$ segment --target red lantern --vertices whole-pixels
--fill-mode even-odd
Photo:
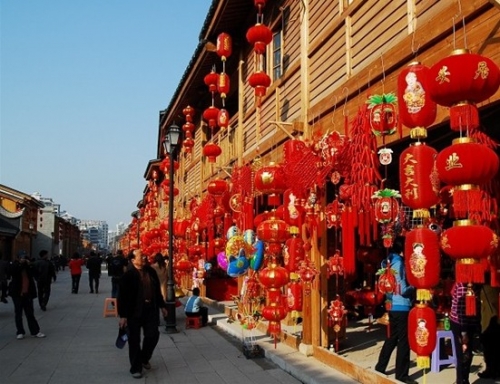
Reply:
[[[452,140],[452,145],[442,150],[437,157],[436,164],[440,180],[447,184],[455,185],[470,184],[481,185],[490,181],[498,171],[499,165],[499,161],[498,157],[494,151],[485,145],[476,143],[474,139],[467,137]]]
[[[254,46],[254,51],[258,54],[264,54],[266,51],[266,46],[272,41],[273,35],[271,29],[267,26],[263,24],[257,23],[257,24],[249,28],[246,35],[247,41]]]
[[[252,74],[248,79],[249,85],[255,89],[255,95],[258,97],[263,97],[266,93],[268,87],[270,86],[271,82],[271,78],[265,72],[261,71],[257,71]]]
[[[183,145],[185,149],[186,153],[191,153],[194,146],[194,140],[190,137],[185,137],[187,138],[183,141]]]
[[[485,258],[492,254],[494,250],[498,247],[498,236],[489,228],[482,225],[478,225],[474,222],[469,220],[455,220],[452,227],[447,229],[442,233],[440,243],[441,249],[452,258],[457,259],[455,271],[456,281],[466,283],[484,283],[484,270],[478,259]]]
[[[261,269],[258,273],[258,279],[263,286],[267,289],[278,289],[282,287],[288,283],[289,279],[289,272],[284,268],[275,264],[271,264],[271,265],[265,268]]]
[[[290,283],[288,287],[287,296],[287,306],[289,311],[294,311],[298,312],[302,311],[303,299],[302,290],[303,292],[302,282],[295,280]]]
[[[412,128],[409,135],[413,138],[423,138],[427,137],[427,132],[425,128],[431,125],[434,121],[436,117],[436,103],[431,99],[426,82],[428,77],[427,75],[429,68],[418,62],[414,62],[409,64],[406,68],[402,70],[398,77],[398,100],[399,114],[402,124],[410,128]]]
[[[280,220],[275,217],[270,217],[270,218],[260,223],[257,229],[257,235],[259,239],[265,242],[272,243],[278,243],[282,244],[287,240],[289,236],[288,225],[282,220]]]
[[[400,175],[400,186],[402,202],[414,210],[413,217],[429,217],[429,213],[428,209],[439,201],[439,190],[440,184],[435,166],[435,158],[438,152],[433,148],[428,146],[424,143],[418,142],[411,145],[401,153],[399,165]]]
[[[215,128],[217,125],[218,116],[219,112],[219,109],[213,106],[209,106],[203,113],[203,119],[206,120],[210,128]]]
[[[407,232],[405,243],[405,267],[407,272],[406,276],[409,284],[417,288],[417,300],[420,301],[426,300],[427,301],[431,300],[431,296],[430,289],[439,284],[440,268],[440,258],[439,239],[437,234],[433,231],[427,228],[413,228],[408,234]]]
[[[184,132],[190,132],[192,134],[194,132],[195,126],[192,122],[185,122],[187,123],[183,124],[182,128]]]
[[[389,261],[385,268],[383,268],[376,273],[379,275],[378,284],[378,289],[380,293],[385,294],[389,294],[393,293],[397,291],[397,281],[395,275],[395,271],[391,269]]]
[[[207,187],[207,190],[209,194],[216,196],[220,196],[224,194],[224,193],[228,191],[228,185],[226,181],[218,178],[210,181]]]
[[[231,55],[232,51],[232,40],[230,35],[226,33],[220,33],[217,38],[216,51],[217,55],[220,57],[222,61],[226,61],[227,58]]]
[[[225,108],[221,108],[219,111],[217,119],[217,123],[220,128],[223,129],[227,129],[228,127],[230,118],[229,113]]]
[[[216,73],[214,69],[211,72],[204,77],[204,83],[208,86],[209,92],[211,92],[213,93],[217,91],[218,74]]]
[[[412,351],[416,353],[417,357],[417,367],[420,368],[426,369],[430,368],[430,356],[435,348],[436,344],[437,331],[436,317],[435,312],[425,304],[418,304],[410,310],[408,320],[408,340]]]
[[[474,104],[486,100],[494,94],[500,85],[500,71],[497,65],[488,58],[463,49],[454,50],[451,55],[439,61],[430,68],[428,74],[428,84],[431,97],[436,103],[450,108],[450,125],[452,130],[469,129],[476,129],[479,125],[479,118],[477,108]]]
[[[174,220],[173,227],[174,225],[173,233],[175,237],[184,238],[186,234],[186,232],[189,226],[189,222],[188,220],[184,220],[180,219],[182,220]]]
[[[228,91],[229,93],[230,87],[230,80],[229,76],[225,73],[221,73],[219,76],[217,84],[217,91],[219,92],[220,96],[222,99],[226,98]]]
[[[216,159],[222,152],[221,148],[216,144],[212,142],[208,142],[203,148],[203,155],[208,158],[208,162],[212,163],[216,162]]]
[[[181,259],[175,263],[175,269],[184,273],[190,272],[192,270],[193,266],[193,264],[187,259]]]
[[[372,128],[372,132],[377,136],[391,135],[395,133],[397,122],[396,105],[397,97],[392,93],[388,93],[390,94],[374,95],[370,96],[367,102],[369,104],[368,108],[370,112],[370,123]]]
[[[283,168],[280,164],[271,163],[268,165],[263,167],[256,171],[254,178],[254,188],[258,191],[264,194],[279,194],[284,192],[287,189],[285,176]]]
[[[394,221],[397,217],[399,213],[399,202],[395,199],[401,197],[398,191],[386,188],[382,190],[377,191],[372,197],[375,201],[374,208],[375,220],[380,223],[389,223]]]
[[[192,117],[195,111],[196,110],[192,107],[188,105],[188,106],[183,109],[182,111],[186,118],[186,121],[191,122],[192,122]]]

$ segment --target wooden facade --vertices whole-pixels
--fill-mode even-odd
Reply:
[[[246,80],[256,69],[256,56],[245,38],[246,30],[255,24],[256,10],[250,0],[214,0],[200,35],[200,43],[169,105],[163,114],[159,125],[158,158],[164,157],[161,140],[164,130],[182,115],[182,109],[189,105],[195,108],[195,145],[191,154],[181,153],[175,182],[181,193],[174,203],[177,213],[185,212],[189,198],[205,195],[208,181],[216,177],[227,178],[232,166],[252,163],[257,157],[261,162],[282,161],[282,144],[291,137],[308,139],[334,129],[345,135],[344,119],[352,119],[369,94],[396,92],[398,73],[411,62],[417,60],[428,66],[447,56],[456,48],[466,48],[500,63],[500,8],[493,1],[481,0],[386,0],[382,1],[360,0],[268,0],[263,12],[265,24],[282,33],[282,76],[272,82],[258,109],[253,89]],[[222,153],[215,164],[209,163],[202,155],[203,144],[211,137],[209,129],[200,114],[211,104],[211,97],[202,79],[214,65],[221,69],[220,58],[208,47],[222,31],[233,37],[233,53],[226,63],[226,70],[231,78],[231,89],[226,100],[226,107],[232,115],[228,131],[216,132],[212,139],[220,145]],[[331,341],[326,323],[326,308],[329,302],[327,273],[322,266],[328,257],[326,231],[323,225],[313,236],[312,259],[322,275],[312,292],[309,305],[310,317],[305,316],[302,343],[312,346],[312,353],[321,360],[328,360],[324,351]],[[492,136],[498,138],[500,115],[499,108],[500,90],[479,106],[482,116],[490,116],[486,130]],[[450,129],[445,126],[449,116],[447,108],[439,107],[435,126],[429,128],[430,139],[439,143]],[[404,127],[402,140],[396,135],[387,138],[386,144],[401,148],[408,145],[409,128]],[[216,97],[215,104],[221,108],[221,100]]]

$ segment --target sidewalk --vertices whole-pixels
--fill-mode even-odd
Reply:
[[[58,272],[57,280],[52,286],[52,293],[46,312],[42,312],[35,300],[35,315],[46,338],[38,339],[27,336],[24,340],[16,340],[13,303],[9,297],[9,304],[0,304],[0,382],[4,384],[26,383],[41,384],[117,383],[132,382],[136,383],[209,384],[297,384],[301,383],[324,384],[328,383],[351,384],[358,382],[313,359],[305,356],[281,343],[274,350],[274,344],[270,338],[264,335],[256,336],[265,351],[266,358],[246,358],[242,351],[242,342],[235,337],[241,335],[241,326],[228,323],[224,314],[211,307],[209,316],[214,325],[195,330],[185,329],[183,307],[176,309],[178,334],[166,334],[162,326],[160,340],[151,361],[153,368],[141,379],[133,379],[129,373],[128,348],[119,350],[114,345],[118,330],[118,318],[103,316],[104,299],[110,296],[111,282],[105,270],[102,276],[99,294],[89,294],[88,276],[85,272],[81,278],[79,294],[71,294],[71,282],[69,270]]]

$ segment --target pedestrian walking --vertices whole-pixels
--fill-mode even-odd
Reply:
[[[159,279],[161,292],[164,300],[167,301],[167,290],[168,270],[163,256],[161,253],[157,253],[154,259],[154,263],[151,265],[157,274]]]
[[[46,335],[40,332],[40,327],[34,315],[34,308],[33,301],[37,296],[33,267],[29,261],[29,257],[25,251],[19,251],[17,257],[10,266],[12,280],[9,286],[9,294],[13,300],[15,312],[15,321],[18,341],[25,338],[25,331],[23,321],[23,311],[26,317],[30,333],[33,337],[44,338]]]
[[[452,296],[452,304],[450,314],[450,322],[456,348],[456,356],[457,360],[456,369],[456,384],[469,384],[469,378],[473,355],[473,343],[474,337],[480,333],[480,329],[481,319],[480,315],[481,311],[480,296],[480,286],[471,284],[469,287],[466,283],[456,282],[453,287],[451,292]],[[466,308],[466,296],[474,297],[475,310],[470,312],[476,314],[467,315]]]
[[[102,260],[95,252],[91,251],[89,259],[87,261],[86,266],[89,272],[89,281],[90,293],[94,293],[99,294],[99,282],[101,274],[101,268]]]
[[[57,277],[54,265],[48,258],[48,250],[41,250],[39,253],[40,259],[35,262],[34,265],[35,277],[37,282],[38,296],[38,300],[40,308],[44,311],[46,311],[46,307],[50,298],[52,281],[56,281]]]
[[[382,267],[386,268],[388,260],[390,263],[390,268],[395,271],[395,276],[398,289],[398,293],[394,293],[387,297],[391,302],[391,308],[389,312],[390,336],[385,341],[380,352],[377,364],[376,363],[375,370],[384,374],[390,359],[392,353],[397,346],[395,376],[396,380],[409,384],[417,384],[417,382],[409,377],[410,359],[410,349],[408,337],[408,318],[412,303],[410,298],[414,292],[414,288],[408,285],[406,278],[405,266],[403,258],[403,245],[399,242],[394,242],[393,246],[390,248],[388,258],[382,262]]]
[[[120,319],[119,324],[121,329],[128,328],[130,372],[134,378],[141,378],[143,369],[151,369],[150,360],[159,339],[159,318],[158,314],[160,307],[164,317],[167,317],[166,303],[161,294],[158,276],[152,267],[147,264],[139,249],[134,249],[129,256],[131,265],[121,279],[117,302]],[[141,349],[141,328],[144,335]]]
[[[69,268],[72,280],[72,292],[73,294],[77,294],[79,289],[79,284],[82,272],[82,266],[84,265],[84,261],[83,260],[78,252],[75,252],[72,257],[72,258],[69,263]]]
[[[0,291],[1,295],[0,300],[3,303],[8,303],[7,297],[8,293],[8,282],[10,278],[10,270],[9,272],[10,263],[7,259],[5,255],[3,255],[0,251]]]
[[[118,298],[119,284],[120,280],[127,268],[128,262],[124,255],[122,250],[118,250],[116,254],[109,260],[108,267],[108,274],[111,278],[112,286],[112,291],[111,298]]]

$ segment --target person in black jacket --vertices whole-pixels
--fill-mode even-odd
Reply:
[[[39,260],[35,261],[34,265],[36,281],[37,281],[38,297],[39,305],[42,310],[46,312],[46,307],[50,298],[52,281],[56,281],[57,278],[54,264],[48,259],[48,250],[41,250],[39,254],[40,258]]]
[[[89,272],[89,281],[90,293],[94,293],[98,294],[99,290],[99,281],[101,273],[101,268],[102,260],[94,251],[90,251],[90,256],[86,263],[86,266]]]
[[[118,313],[120,317],[119,325],[121,329],[128,328],[129,357],[131,366],[130,372],[134,378],[142,378],[142,368],[148,369],[152,368],[149,362],[159,339],[159,309],[161,309],[163,316],[167,316],[166,304],[161,293],[159,280],[154,269],[147,264],[139,249],[135,249],[129,255],[130,265],[128,271],[121,277],[117,301]],[[141,349],[141,327],[144,334]]]
[[[37,296],[36,285],[35,285],[33,268],[30,264],[28,254],[24,251],[18,252],[18,258],[13,261],[10,268],[12,280],[9,286],[9,294],[12,298],[15,310],[15,320],[17,331],[17,340],[24,339],[25,333],[22,314],[25,313],[31,335],[38,338],[44,338],[45,334],[41,333],[39,325],[34,315],[34,308],[33,301]]]

